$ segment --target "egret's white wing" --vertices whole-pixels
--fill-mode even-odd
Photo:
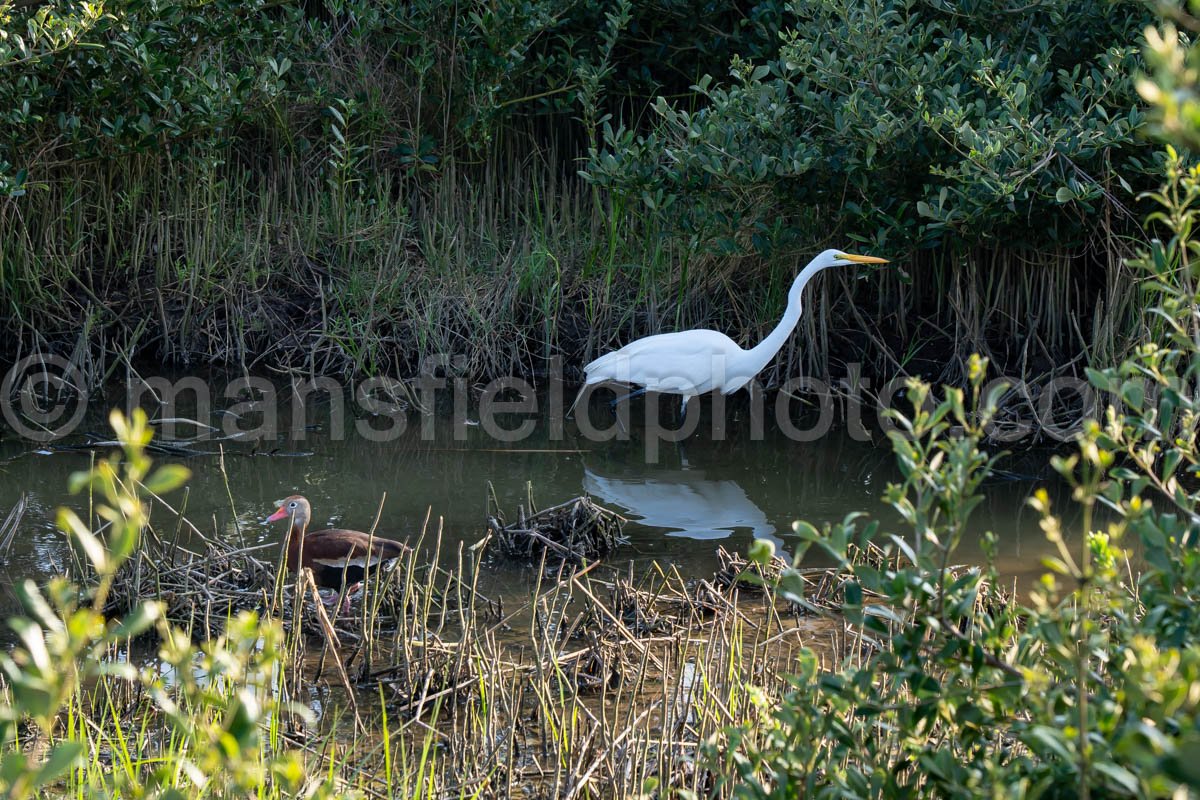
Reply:
[[[715,379],[723,380],[725,371],[731,368],[730,359],[744,353],[730,338],[719,332],[708,330],[693,330],[645,337],[600,357],[584,367],[588,385],[610,380],[642,385],[652,390],[690,394],[707,392],[713,388]]]

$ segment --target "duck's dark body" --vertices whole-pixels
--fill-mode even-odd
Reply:
[[[290,533],[286,556],[288,569],[295,572],[298,565],[310,568],[318,584],[323,587],[336,588],[362,581],[368,570],[374,571],[404,553],[404,546],[396,541],[374,537],[359,531],[340,529],[330,529],[308,533],[293,528]]]
[[[307,533],[307,527],[311,517],[311,507],[303,496],[295,495],[284,500],[268,521],[291,519],[285,557],[287,570],[294,571],[306,566],[311,570],[318,585],[329,588],[338,588],[345,584],[353,584],[363,580],[368,571],[374,571],[403,554],[407,548],[401,543],[390,539],[375,537],[360,531],[334,528]]]

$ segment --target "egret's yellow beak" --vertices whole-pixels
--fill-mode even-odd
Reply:
[[[884,264],[889,263],[887,259],[876,257],[851,254],[846,254],[838,253],[837,258],[841,260],[845,260],[857,263],[868,264]]]

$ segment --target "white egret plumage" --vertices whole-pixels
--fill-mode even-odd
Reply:
[[[702,329],[646,336],[598,358],[583,367],[586,377],[585,386],[608,382],[631,384],[642,388],[618,400],[648,391],[681,395],[684,411],[689,398],[715,390],[727,395],[745,386],[765,367],[782,347],[801,318],[803,289],[818,272],[831,267],[854,264],[885,264],[887,259],[852,254],[831,248],[819,254],[798,274],[789,291],[787,308],[780,322],[759,344],[745,350],[723,333]]]

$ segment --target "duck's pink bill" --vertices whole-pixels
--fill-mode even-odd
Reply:
[[[281,507],[273,514],[267,518],[266,522],[272,522],[288,518],[289,513],[286,507]]]

